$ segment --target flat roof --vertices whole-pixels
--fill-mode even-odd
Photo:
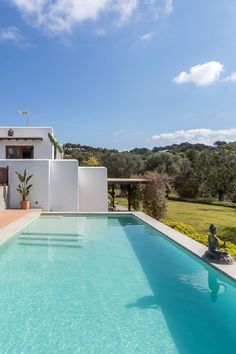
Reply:
[[[0,129],[11,129],[9,128],[14,129],[29,129],[27,128],[34,129],[53,129],[53,127],[44,126],[40,127],[36,126],[0,126]]]
[[[21,137],[9,136],[7,137],[0,137],[0,141],[7,140],[12,140],[10,141],[14,140],[18,141],[19,140],[36,140],[43,141],[43,137]]]

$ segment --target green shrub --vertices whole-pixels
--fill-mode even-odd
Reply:
[[[144,178],[149,182],[145,184],[143,191],[143,209],[145,213],[158,220],[166,215],[167,199],[166,197],[167,193],[171,188],[172,183],[172,179],[168,175],[159,173],[155,171],[151,172],[149,171],[144,174]]]
[[[208,199],[204,198],[205,199],[196,198],[198,199],[192,198],[187,198],[179,197],[171,195],[171,196],[168,197],[169,200],[185,202],[190,203],[202,204],[218,206],[226,207],[236,209],[236,204],[232,202],[224,202],[216,201],[212,199]]]
[[[206,234],[202,234],[197,232],[195,228],[189,225],[182,223],[183,222],[172,221],[166,218],[161,219],[161,221],[166,225],[187,236],[207,246],[208,242],[208,235]],[[236,261],[236,245],[230,242],[226,242],[226,246],[222,248],[224,248],[224,250],[231,254],[231,255]]]

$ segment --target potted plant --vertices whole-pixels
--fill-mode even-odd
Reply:
[[[20,183],[18,186],[17,190],[21,195],[22,196],[21,207],[23,209],[29,209],[30,205],[30,201],[27,198],[28,195],[32,186],[32,184],[29,184],[30,179],[31,181],[32,175],[28,175],[26,169],[25,169],[22,175],[18,172],[15,172],[17,175],[19,179]]]

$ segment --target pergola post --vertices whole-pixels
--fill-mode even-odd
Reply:
[[[128,199],[128,211],[131,211],[131,184],[129,184],[127,185]]]
[[[125,186],[127,192],[128,206],[128,211],[131,211],[132,204],[132,200],[133,186],[140,184],[143,184],[148,183],[148,180],[144,178],[108,178],[107,180],[109,188],[110,188],[111,185],[112,190],[111,194],[113,207],[115,207],[115,185],[121,185]]]
[[[116,185],[112,184],[112,190],[111,194],[112,198],[112,205],[115,210],[115,186]]]

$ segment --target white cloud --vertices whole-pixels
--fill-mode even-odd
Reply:
[[[138,5],[138,0],[119,0],[115,1],[114,5],[112,5],[113,9],[119,13],[120,14],[120,18],[119,23],[120,25],[128,20],[137,7]]]
[[[21,34],[20,30],[16,27],[7,27],[5,28],[0,28],[0,42],[11,42],[18,45],[19,46],[25,46],[29,45],[29,43],[25,37]]]
[[[114,135],[119,135],[124,133],[126,131],[122,130],[117,130],[119,131],[114,131]]]
[[[198,86],[204,86],[212,84],[217,81],[220,77],[220,76],[223,71],[224,65],[219,62],[215,61],[211,61],[203,64],[199,64],[190,68],[189,72],[184,72],[186,71],[181,72],[177,77],[173,79],[173,82],[177,84],[181,84],[191,82]]]
[[[154,34],[154,32],[150,32],[146,33],[140,36],[139,38],[143,41],[150,41]]]
[[[163,16],[171,14],[173,12],[174,8],[173,0],[164,0],[160,1],[154,0],[145,0],[144,2],[152,13],[154,17],[154,18],[158,19]]]
[[[45,0],[33,0],[35,1],[29,0],[11,0],[12,3],[18,7],[23,11],[27,13],[40,12],[43,8],[43,6],[48,2]]]
[[[236,72],[231,73],[230,75],[225,78],[224,77],[224,81],[229,82],[236,82]]]
[[[154,0],[49,0],[9,0],[10,3],[17,7],[24,17],[31,22],[34,26],[43,28],[46,32],[54,35],[58,35],[62,33],[70,33],[73,27],[77,24],[88,20],[96,21],[100,19],[102,15],[109,13],[116,16],[115,24],[121,25],[128,21],[130,17],[134,15],[136,11],[158,5],[164,14],[168,14],[173,11],[173,5],[172,0],[163,0],[162,7],[158,4],[162,1]],[[112,23],[114,19],[112,15]]]
[[[164,11],[167,15],[168,14],[172,13],[174,9],[173,0],[166,0],[165,2]]]
[[[98,28],[95,33],[97,37],[105,37],[107,35],[107,31],[103,28]]]
[[[170,133],[164,133],[157,135],[152,136],[151,139],[152,140],[159,143],[159,144],[163,145],[185,142],[195,143],[212,144],[217,140],[230,141],[236,141],[236,129],[228,129],[216,130],[208,129],[200,128],[202,129],[180,130]]]

